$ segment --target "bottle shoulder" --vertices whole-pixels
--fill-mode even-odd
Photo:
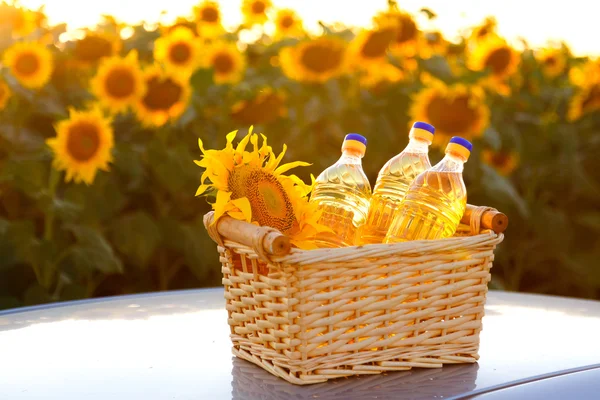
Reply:
[[[432,171],[443,172],[448,172],[459,173],[462,175],[464,168],[464,162],[459,161],[454,158],[446,156],[439,162],[431,168]]]
[[[402,152],[388,160],[379,172],[378,179],[380,179],[391,176],[394,177],[406,177],[413,178],[420,173],[432,167],[428,155],[425,153],[412,153]]]
[[[421,190],[432,191],[441,195],[447,195],[453,197],[453,198],[466,197],[466,186],[461,172],[443,171],[437,171],[433,169],[430,169],[418,175],[411,185],[410,191]]]
[[[340,185],[349,188],[354,188],[362,192],[370,194],[371,192],[371,188],[370,183],[363,169],[361,164],[350,164],[336,163],[323,171],[316,179],[317,191],[319,186],[328,185]]]

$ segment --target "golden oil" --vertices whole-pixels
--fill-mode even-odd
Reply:
[[[362,167],[362,162],[366,149],[366,140],[363,136],[356,134],[348,134],[343,142],[341,159],[321,173],[318,177],[310,199],[311,202],[317,202],[322,213],[318,222],[332,229],[334,233],[326,232],[316,235],[315,241],[318,247],[339,247],[356,245],[358,237],[358,229],[365,223],[367,215],[371,193],[371,187]]]
[[[395,214],[385,239],[385,243],[391,243],[412,240],[437,239],[451,237],[455,232],[466,209],[467,194],[462,175],[464,164],[469,157],[472,146],[467,140],[454,136],[446,148],[446,156],[436,165],[418,176],[411,185],[403,201]]]
[[[383,243],[396,210],[404,198],[411,184],[420,173],[432,167],[428,155],[429,147],[433,139],[435,129],[432,125],[422,122],[415,122],[409,134],[409,143],[403,151],[388,161],[380,170],[370,203],[366,222],[361,229],[359,243],[364,244]]]

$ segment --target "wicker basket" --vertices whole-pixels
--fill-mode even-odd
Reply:
[[[472,364],[465,366],[454,365],[443,368],[426,369],[420,368],[383,375],[371,375],[361,376],[351,380],[334,380],[310,386],[299,386],[291,385],[283,380],[244,360],[234,357],[232,361],[232,400],[244,400],[248,399],[267,400],[293,399],[298,400],[315,400],[390,399],[430,400],[440,396],[440,387],[444,387],[443,394],[447,398],[469,392],[477,388],[475,383],[478,373],[478,364]]]
[[[461,226],[456,237],[439,240],[421,241],[305,251],[286,247],[286,238],[274,229],[256,226],[227,217],[212,225],[213,213],[206,214],[204,221],[210,236],[218,244],[234,355],[252,362],[273,374],[295,384],[312,384],[339,377],[405,370],[415,367],[435,368],[452,363],[474,363],[478,358],[479,337],[495,247],[502,241],[504,235],[488,230],[480,231],[480,221],[484,208],[472,213],[470,226]]]

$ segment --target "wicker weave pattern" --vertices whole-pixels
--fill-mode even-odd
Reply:
[[[494,249],[504,236],[487,231],[477,235],[438,240],[307,251],[294,249],[289,255],[269,259],[246,246],[218,238],[233,347],[233,353],[295,384],[315,383],[338,377],[409,369],[413,367],[440,367],[444,364],[475,362],[478,358],[479,335]]]

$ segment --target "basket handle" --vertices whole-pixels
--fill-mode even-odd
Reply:
[[[478,234],[481,228],[493,230],[495,233],[499,234],[505,231],[508,225],[508,217],[504,214],[493,208],[484,206],[480,207],[469,204],[468,203],[465,212],[461,220],[462,223],[470,226],[473,233]]]
[[[212,211],[204,215],[204,224],[211,238],[218,244],[223,246],[223,237],[249,247],[253,249],[258,256],[265,261],[270,261],[269,256],[280,256],[287,255],[291,249],[290,239],[274,228],[255,225],[226,216],[220,217],[217,223],[213,223],[214,219],[214,212]]]

